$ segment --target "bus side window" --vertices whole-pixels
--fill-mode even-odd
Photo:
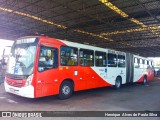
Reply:
[[[94,51],[92,50],[80,49],[79,53],[80,55],[79,54],[80,58],[80,65],[83,66],[94,66]]]
[[[151,68],[153,69],[154,68],[153,63],[153,61],[151,61]]]
[[[148,62],[147,67],[148,68],[153,68],[152,63],[153,65],[152,61],[148,61],[147,64]]]
[[[108,67],[117,67],[117,55],[116,54],[108,53]]]
[[[41,72],[42,71],[54,68],[57,68],[58,66],[58,49],[57,48],[53,48],[44,46],[41,46],[39,58],[38,68],[38,72],[39,70]]]
[[[77,66],[78,64],[78,48],[71,47],[65,46],[61,46],[61,65],[64,66]]]
[[[123,55],[118,55],[118,67],[125,67],[125,56]]]
[[[147,62],[148,64],[147,60],[144,60],[144,68],[147,68],[148,67]]]
[[[139,59],[138,58],[134,58],[134,68],[139,68],[140,67],[139,64]]]
[[[144,68],[143,61],[143,59],[139,59],[139,66],[140,68]]]
[[[95,65],[98,67],[106,67],[107,63],[106,65],[106,54],[107,53],[103,52],[96,51],[95,54]]]

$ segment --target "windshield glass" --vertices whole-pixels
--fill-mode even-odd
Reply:
[[[11,52],[11,54],[8,61],[7,72],[8,74],[17,75],[29,75],[33,73],[33,66],[35,57],[36,49],[36,45],[27,43],[23,44],[19,44],[14,46]]]

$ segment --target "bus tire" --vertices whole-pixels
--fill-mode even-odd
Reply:
[[[144,76],[142,84],[145,85],[146,85],[148,81],[147,80],[147,76]]]
[[[121,87],[121,78],[119,77],[117,77],[115,81],[114,89],[115,88],[116,89],[120,89]]]
[[[61,85],[60,84],[60,88],[58,98],[62,100],[67,99],[71,97],[73,92],[73,84],[69,81],[63,81]]]

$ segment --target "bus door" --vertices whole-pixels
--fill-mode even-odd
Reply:
[[[40,47],[40,51],[38,61],[38,69],[36,85],[36,97],[46,96],[51,95],[55,92],[56,88],[54,87],[56,86],[55,83],[58,78],[57,74],[58,64],[58,49],[53,47],[50,47],[42,45]]]

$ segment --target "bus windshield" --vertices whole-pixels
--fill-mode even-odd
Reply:
[[[33,72],[33,68],[35,56],[36,50],[36,46],[35,44],[25,43],[26,44],[22,43],[24,44],[15,44],[15,45],[12,50],[11,53],[11,54],[8,60],[7,73],[9,75],[18,75],[27,76],[32,74]]]

